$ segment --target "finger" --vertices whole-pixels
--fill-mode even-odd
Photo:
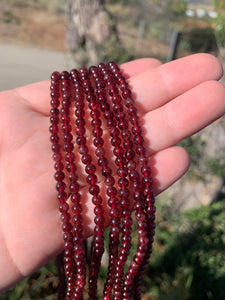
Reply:
[[[150,164],[152,169],[153,184],[154,194],[157,195],[161,193],[161,192],[165,190],[180,178],[186,173],[190,165],[190,159],[188,153],[182,147],[174,146],[163,150],[151,156],[150,160]]]
[[[196,87],[163,106],[145,115],[142,120],[147,142],[149,141],[150,154],[175,144],[181,140],[195,133],[208,125],[215,120],[222,116],[225,112],[225,86],[219,82],[215,81],[208,81]]]
[[[162,64],[159,60],[152,58],[141,58],[121,65],[120,68],[124,75],[127,79],[131,77],[155,68],[161,65]]]
[[[19,96],[27,102],[31,109],[44,115],[49,116],[50,108],[50,81],[42,81],[40,82],[28,85],[23,87],[17,88],[13,91],[15,92],[17,96]]]
[[[131,78],[129,81],[131,87],[138,107],[140,112],[143,113],[147,112],[163,105],[172,99],[203,82],[210,80],[217,80],[222,76],[223,72],[221,64],[214,56],[207,54],[197,54],[179,59],[165,64],[153,69],[137,75]]]
[[[14,90],[16,94],[18,94],[24,99],[28,102],[32,109],[45,115],[49,115],[50,108],[49,104],[50,100],[50,81],[44,81],[18,88]],[[141,73],[154,68],[161,64],[157,59],[149,58],[140,59],[129,62],[128,63],[124,63],[121,67],[126,77],[130,77]]]
[[[130,80],[130,84],[136,99],[137,106],[139,107],[140,112],[146,112],[157,107],[161,106],[173,98],[193,87],[205,81],[219,79],[222,74],[222,68],[218,60],[213,56],[206,54],[196,54],[169,63],[161,66],[152,68],[152,66],[157,64],[157,62],[149,61],[151,69],[142,73],[137,75],[137,72],[145,70],[145,62],[147,65],[147,61],[143,60],[127,63],[123,65],[123,70],[125,73],[130,72],[134,75]],[[27,99],[33,109],[46,115],[49,115],[49,103],[50,99],[49,94],[50,85],[49,81],[45,81],[23,87],[16,89],[16,93],[20,94],[23,99]],[[140,63],[143,67],[137,67]]]

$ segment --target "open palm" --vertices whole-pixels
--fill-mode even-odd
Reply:
[[[41,82],[13,90],[0,93],[0,269],[5,271],[0,273],[0,291],[4,290],[17,281],[30,274],[60,252],[63,247],[56,195],[53,164],[49,135],[49,113],[50,109],[49,82]],[[182,148],[173,145],[182,139],[193,134],[224,114],[225,108],[225,87],[217,81],[222,75],[222,68],[214,57],[204,54],[200,54],[181,59],[164,65],[153,59],[143,59],[124,64],[121,67],[129,80],[140,114],[153,167],[154,185],[156,195],[168,187],[185,173],[189,165],[189,156]],[[92,219],[93,214],[91,205],[84,218]],[[92,225],[88,224],[84,231],[86,236],[91,234]]]

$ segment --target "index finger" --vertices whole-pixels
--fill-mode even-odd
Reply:
[[[218,80],[222,75],[223,71],[220,62],[214,57],[207,54],[196,54],[162,65],[156,59],[141,59],[129,62],[121,65],[121,69],[128,79],[140,113],[144,113],[161,106],[177,96],[205,81],[212,80]],[[50,89],[50,80],[41,82],[22,87],[15,90],[22,98],[26,100],[33,110],[37,111],[47,116],[49,115]]]
[[[26,101],[30,105],[32,109],[45,115],[49,116],[50,105],[49,107],[50,100],[50,81],[43,81],[36,83],[32,84],[22,87],[16,88],[14,91]],[[157,59],[151,58],[142,58],[144,59],[139,59],[120,65],[123,72],[127,78],[135,76],[148,70],[153,69],[161,64]],[[58,71],[63,71],[62,69]]]
[[[223,69],[218,59],[211,55],[207,54],[194,54],[162,65],[152,70],[148,70],[129,79],[129,83],[131,87],[140,113],[146,113],[154,109],[161,107],[171,100],[191,89],[206,81],[215,80],[219,80],[223,74]]]

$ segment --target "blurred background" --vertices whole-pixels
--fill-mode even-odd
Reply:
[[[73,67],[95,64],[101,61],[115,60],[118,64],[133,59],[143,57],[155,57],[165,62],[197,52],[207,52],[216,56],[225,64],[225,0],[217,0],[88,0],[0,0],[0,90],[9,89],[41,80],[47,80],[54,70],[69,70]],[[172,187],[157,198],[157,227],[153,255],[143,280],[143,299],[221,300],[225,299],[225,160],[224,156],[225,136],[225,119],[221,118],[209,127],[180,143],[189,152],[192,162],[189,172]],[[0,296],[0,300],[56,299],[58,282],[57,271],[53,260],[48,265]],[[101,299],[101,288],[104,282],[107,266],[103,264],[99,284],[99,299]],[[134,236],[133,244],[135,249],[136,241]]]

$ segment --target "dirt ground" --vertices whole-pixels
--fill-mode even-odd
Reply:
[[[0,0],[0,43],[3,44],[25,46],[48,50],[61,51],[66,51],[65,39],[66,33],[65,1],[55,0],[50,0],[46,1],[42,0]],[[134,26],[129,23],[129,19],[132,19],[132,8],[128,6],[121,9],[121,5],[119,4],[107,8],[114,17],[116,17],[118,31],[121,40],[126,48],[133,51],[135,56],[138,57],[150,56],[165,60],[169,53],[169,42],[166,44],[158,39],[153,39],[145,35],[143,39],[138,41],[138,26]],[[194,26],[193,21],[186,19],[185,28],[188,28]],[[200,28],[208,25],[202,21],[198,21],[195,25]],[[182,52],[180,57],[189,53]],[[54,3],[55,6],[50,7],[49,3]],[[137,42],[139,42],[138,48],[137,46]]]
[[[0,0],[0,43],[34,47],[60,51],[65,51],[65,37],[66,27],[65,16],[63,12],[54,12],[39,4],[34,0]]]
[[[7,44],[32,47],[36,48],[60,51],[66,51],[65,39],[66,31],[66,21],[64,9],[64,5],[58,11],[55,9],[50,9],[42,4],[40,4],[40,0],[0,0],[0,44]],[[138,53],[134,53],[138,56],[145,56],[166,57],[168,53],[168,46],[153,40],[149,40],[143,39],[139,48]],[[135,52],[137,37],[137,32],[135,29],[119,24],[118,29],[119,34],[122,41],[126,47],[131,48]]]

